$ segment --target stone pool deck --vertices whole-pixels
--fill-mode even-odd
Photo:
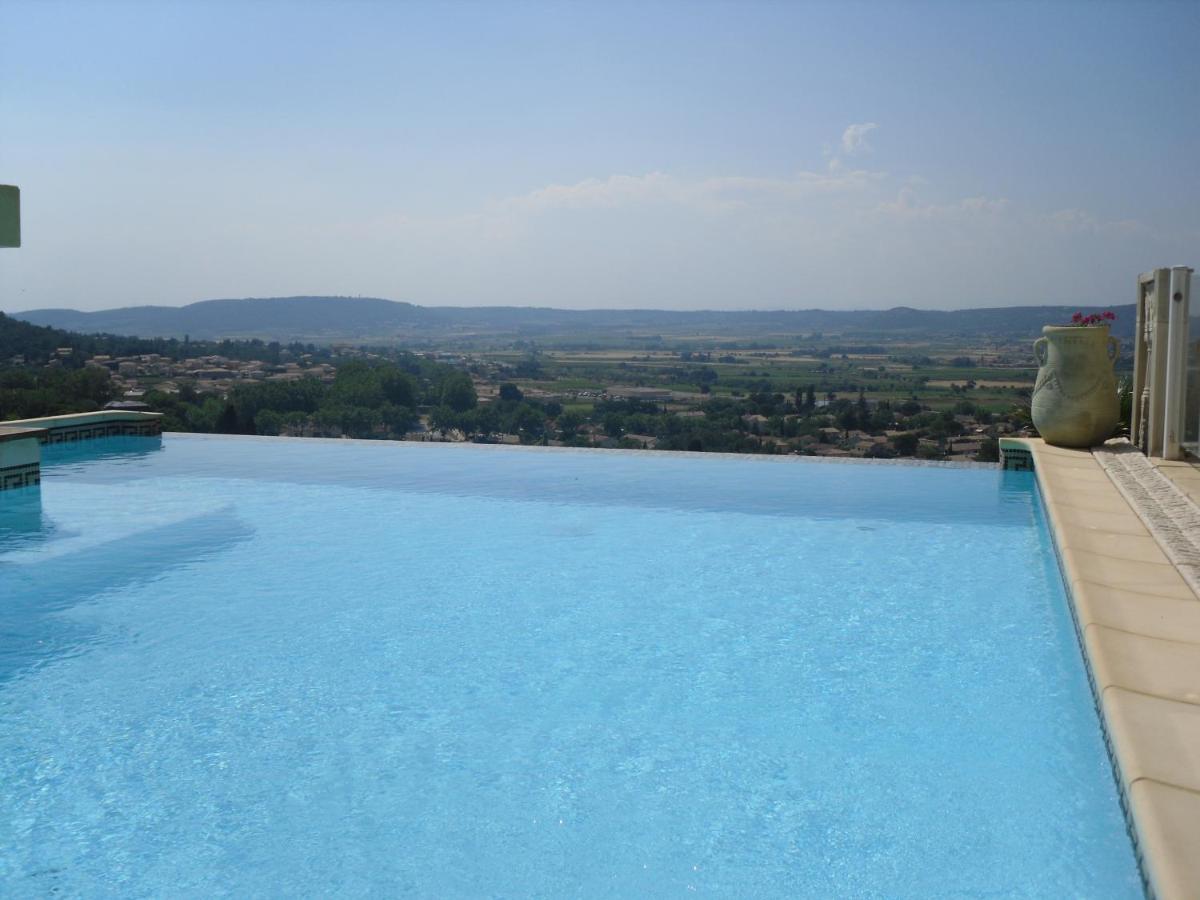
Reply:
[[[1148,894],[1160,900],[1200,897],[1200,599],[1160,542],[1164,532],[1155,525],[1155,509],[1136,510],[1091,451],[1052,447],[1037,439],[1004,439],[1001,446],[1021,461],[1029,453],[1045,505],[1110,751]],[[1168,464],[1187,486],[1200,490],[1200,469]]]
[[[1183,492],[1191,498],[1193,502],[1200,506],[1200,463],[1186,461],[1166,460],[1153,460],[1155,466]]]

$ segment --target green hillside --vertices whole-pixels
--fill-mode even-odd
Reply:
[[[1076,306],[1026,306],[948,311],[921,310],[905,307],[871,311],[790,310],[759,311],[571,310],[529,307],[424,307],[376,298],[322,297],[283,298],[206,300],[181,307],[143,306],[92,312],[63,309],[35,310],[14,314],[26,322],[84,333],[128,334],[146,338],[207,339],[235,338],[326,343],[338,341],[395,343],[486,338],[600,338],[625,335],[689,336],[698,334],[789,335],[817,332],[865,337],[906,335],[1036,337],[1045,323],[1067,323]],[[1118,317],[1113,334],[1127,338],[1133,331],[1133,305],[1113,307]],[[1099,312],[1101,307],[1086,307],[1083,312]]]

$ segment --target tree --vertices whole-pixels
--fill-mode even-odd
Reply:
[[[963,433],[963,426],[957,422],[952,411],[947,410],[938,414],[934,421],[930,424],[929,429],[931,436],[941,438],[955,436]]]
[[[871,414],[870,419],[870,426],[872,431],[880,431],[885,430],[891,427],[893,423],[893,411],[889,402],[885,401],[879,401]]]
[[[519,403],[524,399],[523,393],[516,384],[510,383],[505,383],[500,385],[498,395],[500,402]]]
[[[557,423],[561,436],[562,440],[568,440],[576,434],[579,428],[583,423],[583,418],[577,412],[571,411],[567,411],[557,418]]]
[[[464,412],[475,407],[477,403],[477,396],[470,378],[466,373],[456,371],[446,376],[442,384],[440,403],[457,412]]]
[[[407,406],[385,403],[378,410],[383,423],[387,427],[390,434],[396,437],[402,437],[415,426],[418,420],[414,410]]]
[[[256,433],[260,435],[279,435],[283,425],[284,418],[282,413],[275,410],[261,410],[255,417],[254,421]]]
[[[226,403],[216,420],[214,427],[214,431],[225,434],[232,433],[239,433],[239,421],[236,407],[231,403]]]
[[[357,438],[368,438],[376,436],[375,431],[381,420],[378,409],[335,404],[321,407],[314,416],[317,425],[327,433],[340,433]]]
[[[333,384],[330,390],[330,401],[339,405],[373,408],[377,407],[384,401],[384,394],[378,371],[366,362],[352,360],[339,367]]]
[[[452,409],[448,406],[443,405],[434,408],[429,415],[429,425],[434,430],[444,432],[459,427],[459,415]]]
[[[517,407],[510,423],[511,430],[519,435],[522,441],[527,443],[533,440],[542,438],[545,433],[545,418],[543,412],[529,404],[523,403]]]
[[[505,431],[502,421],[501,411],[498,404],[481,405],[463,415],[468,427],[473,433],[489,435]]]
[[[214,396],[207,396],[202,404],[188,407],[184,419],[190,431],[201,432],[212,432],[216,430],[216,423],[225,408],[225,404]]]
[[[982,462],[999,462],[1000,458],[998,440],[994,438],[985,438],[981,443],[980,449],[975,460]]]
[[[847,430],[857,429],[860,424],[859,414],[856,406],[847,403],[839,412],[837,416],[838,425]]]
[[[416,407],[417,385],[413,378],[394,365],[388,365],[380,368],[379,375],[379,381],[383,396],[390,403],[398,407],[406,407],[410,409]]]
[[[375,431],[382,420],[378,409],[359,407],[345,407],[342,412],[341,421],[342,430],[351,437],[360,438],[376,437]]]

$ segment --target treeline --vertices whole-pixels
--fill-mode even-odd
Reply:
[[[270,364],[278,364],[286,351],[295,356],[307,353],[319,362],[330,357],[330,349],[297,342],[285,345],[275,341],[267,342],[258,339],[244,340],[199,341],[159,338],[150,339],[102,334],[86,335],[31,324],[0,313],[0,367],[8,366],[13,358],[22,358],[30,365],[39,365],[54,357],[62,368],[80,369],[91,355],[128,356],[155,354],[174,360],[196,357],[218,355],[239,361],[260,360]],[[70,347],[72,353],[56,357],[57,350]]]
[[[272,364],[285,355],[330,360],[337,366],[333,379],[243,381],[223,394],[198,392],[193,384],[182,380],[178,393],[148,390],[143,399],[151,408],[164,414],[164,430],[246,434],[378,438],[400,438],[421,427],[422,416],[439,435],[483,442],[516,439],[525,444],[561,442],[569,446],[656,447],[660,449],[752,453],[812,452],[812,444],[852,440],[851,432],[889,436],[869,449],[870,456],[940,456],[948,440],[964,432],[955,415],[969,415],[985,426],[992,414],[964,399],[949,411],[931,411],[914,398],[903,402],[868,402],[857,385],[849,396],[836,397],[823,382],[820,402],[814,383],[787,393],[772,391],[768,380],[749,380],[746,395],[710,398],[700,409],[680,414],[654,402],[637,399],[602,399],[592,404],[569,405],[525,395],[515,383],[502,384],[492,402],[479,403],[471,376],[464,370],[405,352],[380,350],[354,356],[306,346],[250,341],[197,342],[76,335],[15,321],[0,314],[0,421],[98,409],[117,397],[107,369],[81,366],[88,354],[133,355],[156,353],[169,358],[217,354],[233,359],[259,359]],[[681,370],[705,392],[718,376],[698,353]],[[509,371],[512,378],[534,378],[540,374],[540,363],[532,356]],[[4,367],[5,359],[23,355],[29,365]],[[994,441],[985,441],[988,459],[994,452]],[[71,347],[72,354],[55,354],[62,347]],[[59,360],[47,367],[40,356]]]
[[[233,387],[224,398],[214,394],[197,394],[193,387],[184,384],[177,395],[151,391],[143,398],[154,410],[164,413],[163,430],[241,434],[321,436],[346,436],[358,438],[400,438],[418,425],[418,407],[435,405],[461,411],[472,409],[478,401],[470,377],[460,369],[404,354],[397,360],[350,360],[339,364],[335,377],[329,384],[311,376],[291,381],[253,382]]]
[[[479,403],[470,377],[460,369],[406,354],[395,360],[353,360],[341,364],[332,383],[313,378],[239,385],[225,396],[199,395],[186,386],[176,395],[150,392],[145,400],[165,415],[164,430],[251,434],[398,439],[419,428],[421,413],[427,413],[428,429],[443,436],[489,443],[513,436],[523,444],[561,442],[568,446],[602,446],[675,450],[772,454],[789,452],[795,440],[810,437],[824,443],[838,440],[828,432],[892,433],[887,441],[877,443],[869,454],[879,458],[910,456],[940,457],[938,446],[965,432],[956,416],[968,415],[985,425],[993,415],[965,399],[949,410],[933,411],[912,399],[897,404],[868,402],[864,397],[824,399],[819,407],[812,386],[787,394],[762,390],[739,398],[712,398],[694,415],[680,415],[656,403],[637,399],[603,399],[588,407],[565,408],[560,402],[527,397],[515,383],[502,384],[492,402]],[[983,458],[992,458],[993,440]]]
[[[541,443],[556,439],[570,446],[609,446],[639,449],[653,442],[656,449],[771,454],[790,452],[786,442],[808,436],[823,442],[829,440],[828,429],[879,434],[885,431],[897,432],[887,441],[876,444],[870,455],[880,458],[921,455],[938,459],[942,454],[933,445],[920,443],[922,437],[939,444],[965,433],[956,416],[972,416],[982,423],[992,422],[992,414],[965,399],[949,410],[931,411],[914,399],[895,405],[885,402],[870,405],[860,393],[857,399],[835,398],[818,407],[813,386],[789,394],[760,391],[741,398],[712,398],[701,409],[702,415],[680,415],[652,402],[635,399],[599,400],[588,413],[564,408],[558,403],[526,399],[516,385],[504,384],[496,401],[464,411],[441,406],[431,411],[429,427],[444,432],[459,431],[468,439],[488,441],[501,434],[516,435],[522,443]],[[990,459],[996,449],[990,441],[983,458]]]
[[[0,422],[7,419],[20,419],[97,410],[116,396],[108,372],[102,369],[92,368],[74,370],[58,368],[52,369],[15,368],[0,368]]]

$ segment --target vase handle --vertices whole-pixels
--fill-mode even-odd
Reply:
[[[1048,342],[1045,337],[1039,337],[1034,343],[1034,353],[1040,367],[1046,365],[1046,357],[1047,353],[1046,349]]]
[[[1111,336],[1107,338],[1108,346],[1107,350],[1110,363],[1116,364],[1115,363],[1120,353],[1120,341],[1116,338]]]

